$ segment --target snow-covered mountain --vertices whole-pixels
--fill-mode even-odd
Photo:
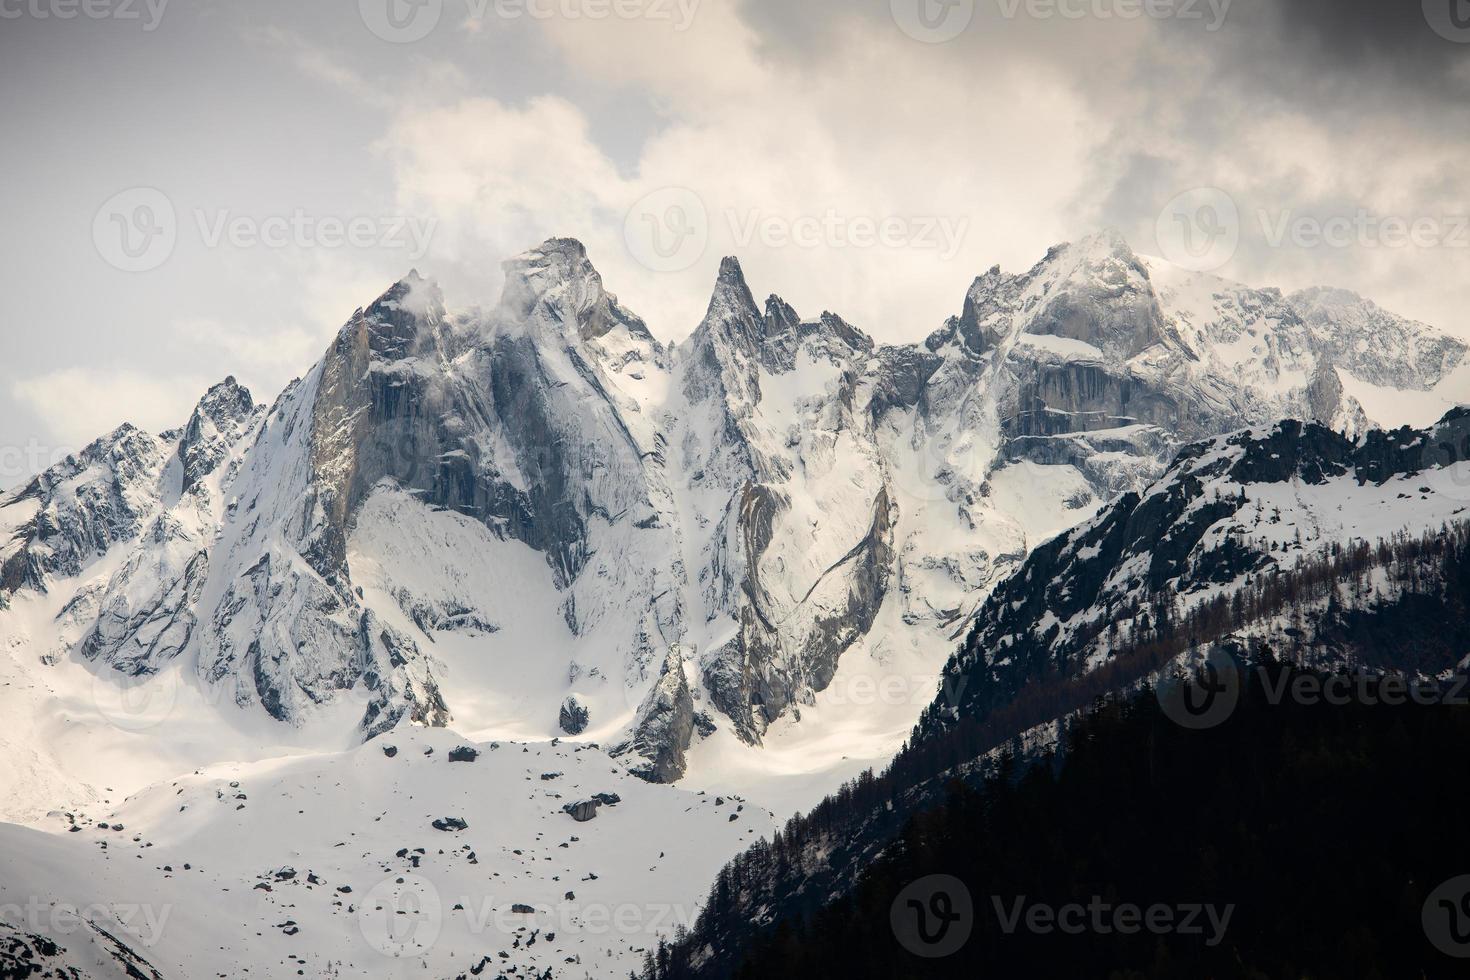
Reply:
[[[155,435],[126,424],[0,500],[0,786],[0,818],[32,827],[0,827],[0,901],[105,902],[168,891],[177,906],[208,908],[224,891],[238,922],[141,948],[98,918],[83,933],[24,928],[0,940],[43,960],[51,942],[84,974],[229,972],[230,955],[247,956],[269,975],[364,970],[365,947],[332,931],[353,901],[330,890],[402,873],[419,845],[440,894],[467,894],[469,870],[419,843],[431,819],[467,819],[475,852],[516,888],[494,896],[538,909],[553,904],[568,873],[619,867],[618,904],[650,895],[692,910],[721,862],[768,830],[769,814],[807,807],[845,778],[890,759],[933,694],[936,675],[968,632],[994,617],[990,591],[1049,539],[1145,492],[1184,444],[1288,418],[1318,418],[1354,437],[1469,391],[1464,344],[1336,290],[1286,296],[1172,268],[1105,234],[1053,249],[1029,272],[977,277],[957,314],[919,344],[883,346],[832,312],[804,318],[776,295],[758,303],[735,258],[722,262],[705,318],[682,343],[663,343],[607,290],[579,242],[556,238],[506,263],[506,288],[496,307],[449,313],[436,286],[413,273],[349,318],[318,363],[266,407],[230,378],[208,391],[183,427]],[[574,976],[623,974],[673,922],[663,918],[600,944],[581,926],[490,951],[481,931],[412,952],[414,965],[448,977],[484,963]],[[614,864],[618,833],[589,835],[577,867],[519,845],[543,824],[593,812],[596,792],[629,801],[594,814],[598,828],[637,814],[640,864]],[[237,793],[267,800],[272,828],[309,815],[329,826],[320,839],[253,834],[227,804]],[[320,896],[277,909],[269,869],[311,867]],[[479,747],[479,768],[434,766],[460,742]],[[643,852],[692,833],[691,851],[672,861]],[[388,743],[413,759],[380,773]],[[372,804],[382,776],[403,799]],[[247,949],[230,937],[270,935]]]
[[[958,718],[980,719],[1015,700],[1024,686],[1048,675],[1086,678],[1113,667],[1108,687],[1150,676],[1160,665],[1147,662],[1170,653],[1197,653],[1216,641],[1233,640],[1247,653],[1264,643],[1317,667],[1401,671],[1426,678],[1470,665],[1470,656],[1435,641],[1332,635],[1332,613],[1391,607],[1401,592],[1376,567],[1387,563],[1373,549],[1436,535],[1470,520],[1470,410],[1456,409],[1428,429],[1375,430],[1355,441],[1318,423],[1284,421],[1269,429],[1249,430],[1187,446],[1161,479],[1142,494],[1126,493],[1096,518],[1061,534],[1034,551],[1022,569],[992,590],[965,644],[945,666],[948,680],[919,728],[928,737],[950,728]],[[1137,656],[1154,639],[1182,634],[1187,641]],[[1431,553],[1424,582],[1433,581]],[[1120,667],[1131,655],[1137,664]]]
[[[776,295],[757,304],[735,259],[723,261],[705,319],[683,343],[664,345],[606,289],[579,242],[556,239],[506,263],[507,286],[496,308],[449,315],[437,288],[413,273],[349,319],[320,362],[264,409],[230,379],[208,392],[183,428],[156,436],[126,425],[0,500],[0,617],[12,652],[53,664],[70,657],[141,680],[175,666],[219,702],[302,727],[333,704],[354,704],[359,737],[387,731],[403,719],[509,736],[550,737],[569,713],[650,779],[679,779],[691,746],[711,733],[751,746],[819,701],[842,665],[932,671],[993,584],[1043,539],[1090,516],[1104,501],[1156,478],[1181,443],[1285,417],[1321,419],[1353,433],[1379,421],[1353,392],[1393,390],[1431,401],[1465,362],[1465,345],[1339,291],[1259,291],[1136,256],[1119,236],[1105,233],[1052,251],[1025,274],[985,273],[967,291],[961,312],[919,345],[880,346],[832,312],[806,320]],[[908,704],[886,723],[901,732]]]

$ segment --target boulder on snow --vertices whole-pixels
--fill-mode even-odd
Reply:
[[[572,802],[564,805],[562,809],[578,822],[585,822],[594,818],[597,812],[597,808],[601,805],[601,801],[595,799]]]
[[[451,750],[448,754],[448,760],[451,762],[474,762],[478,757],[479,751],[473,747],[461,745]]]
[[[434,820],[431,825],[434,829],[445,831],[461,831],[467,829],[467,822],[461,818],[457,817],[445,817]]]
[[[566,735],[576,735],[582,733],[587,728],[590,718],[589,709],[578,695],[573,694],[567,697],[560,708],[559,719],[559,726]]]

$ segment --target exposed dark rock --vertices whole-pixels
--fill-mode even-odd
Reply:
[[[586,730],[590,719],[589,709],[576,694],[568,696],[564,701],[559,711],[559,727],[566,735],[577,735]]]
[[[581,800],[565,804],[562,809],[578,822],[586,822],[596,817],[600,801],[594,798],[589,800]]]
[[[683,775],[685,770],[685,753],[691,743],[693,728],[693,703],[679,648],[673,646],[666,656],[658,678],[641,705],[635,721],[630,741],[611,753],[617,755],[632,753],[640,758],[629,767],[632,773],[651,782],[671,783]]]

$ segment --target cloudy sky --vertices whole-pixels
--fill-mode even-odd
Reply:
[[[0,0],[0,152],[5,233],[0,239],[0,487],[125,420],[156,429],[179,423],[207,384],[234,373],[266,400],[311,365],[341,322],[413,266],[440,280],[453,307],[495,301],[500,260],[552,235],[581,237],[609,287],[666,339],[685,336],[699,320],[721,254],[739,254],[756,293],[779,292],[807,316],[831,308],[884,341],[920,338],[958,308],[969,279],[994,264],[1024,270],[1054,244],[1112,225],[1140,251],[1213,267],[1231,278],[1289,289],[1319,283],[1349,287],[1396,311],[1470,337],[1470,3],[1465,0],[783,0],[43,0]]]

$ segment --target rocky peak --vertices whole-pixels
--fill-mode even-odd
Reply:
[[[168,455],[162,440],[129,423],[124,424],[43,472],[18,492],[0,498],[0,509],[26,502],[34,507],[17,526],[0,517],[0,529],[9,532],[7,540],[0,540],[0,600],[25,586],[45,592],[47,575],[76,576],[89,560],[118,542],[135,538],[158,503],[158,482]]]
[[[870,352],[875,348],[871,338],[859,329],[850,324],[837,314],[824,310],[813,326],[815,331],[822,336],[836,339],[844,346],[855,352]]]
[[[992,314],[1005,305],[1006,299],[1002,294],[1014,279],[1001,273],[999,265],[995,265],[983,275],[976,277],[966,294],[960,316],[949,318],[943,327],[933,333],[926,341],[926,347],[933,352],[952,342],[965,351],[977,356],[994,347],[1003,337],[1001,332],[995,329]]]
[[[367,348],[376,359],[398,360],[423,354],[427,349],[438,346],[445,321],[444,297],[437,284],[422,277],[415,269],[395,283],[365,310],[359,309],[344,328],[344,333],[364,330]]]
[[[725,257],[722,261],[705,316],[685,343],[690,363],[697,366],[685,377],[685,390],[692,401],[705,401],[714,390],[723,389],[738,416],[759,401],[758,365],[770,355],[762,353],[768,332],[779,340],[777,361],[787,361],[794,352],[794,337],[790,327],[797,321],[796,312],[777,297],[771,297],[764,317],[755,303],[737,258]]]
[[[795,309],[780,296],[772,294],[766,299],[763,313],[757,306],[737,258],[728,255],[722,261],[705,318],[690,339],[695,349],[724,363],[757,363],[774,372],[783,373],[794,367],[797,352],[803,345],[816,344],[829,356],[845,357],[858,352],[870,352],[875,348],[872,339],[836,314],[825,310],[816,320],[803,320]]]
[[[722,259],[716,281],[704,319],[695,334],[720,338],[752,353],[758,348],[765,333],[765,326],[746,281],[738,259],[730,255]],[[777,299],[778,310],[786,305]]]
[[[771,294],[766,301],[764,319],[764,334],[769,339],[794,335],[800,327],[800,318],[795,309],[776,294]]]
[[[182,488],[186,493],[218,465],[255,412],[256,406],[248,389],[238,384],[232,375],[211,387],[197,404],[181,436],[178,453],[184,471]]]
[[[1396,316],[1350,290],[1328,287],[1315,287],[1292,293],[1286,300],[1306,325],[1317,348],[1355,377],[1377,385],[1420,390],[1432,388],[1463,362],[1469,349],[1462,341],[1442,334],[1427,325]]]
[[[652,337],[643,321],[621,306],[614,295],[606,291],[601,277],[588,258],[584,245],[575,238],[554,238],[501,264],[506,278],[500,311],[518,319],[531,318],[539,308],[553,319],[575,330],[577,339],[583,341],[596,339],[619,327],[652,342]]]
[[[249,415],[255,408],[252,396],[248,389],[238,384],[236,378],[232,375],[226,377],[223,381],[211,386],[197,404],[195,410],[195,415],[203,415],[217,422],[231,418],[238,419]]]
[[[1030,274],[1042,305],[1025,326],[1025,333],[1055,336],[1091,344],[1106,353],[1125,360],[1164,339],[1163,317],[1145,265],[1119,233],[1106,231],[1048,252],[1048,258]]]
[[[1376,304],[1349,290],[1337,287],[1317,286],[1298,291],[1291,296],[1292,302],[1305,318],[1321,317],[1333,311],[1353,307],[1359,307],[1367,309],[1377,309]]]
[[[754,306],[754,302],[744,276],[743,270],[738,258],[732,255],[723,257],[717,274],[717,293],[720,287],[727,287],[742,292],[748,305]]]

